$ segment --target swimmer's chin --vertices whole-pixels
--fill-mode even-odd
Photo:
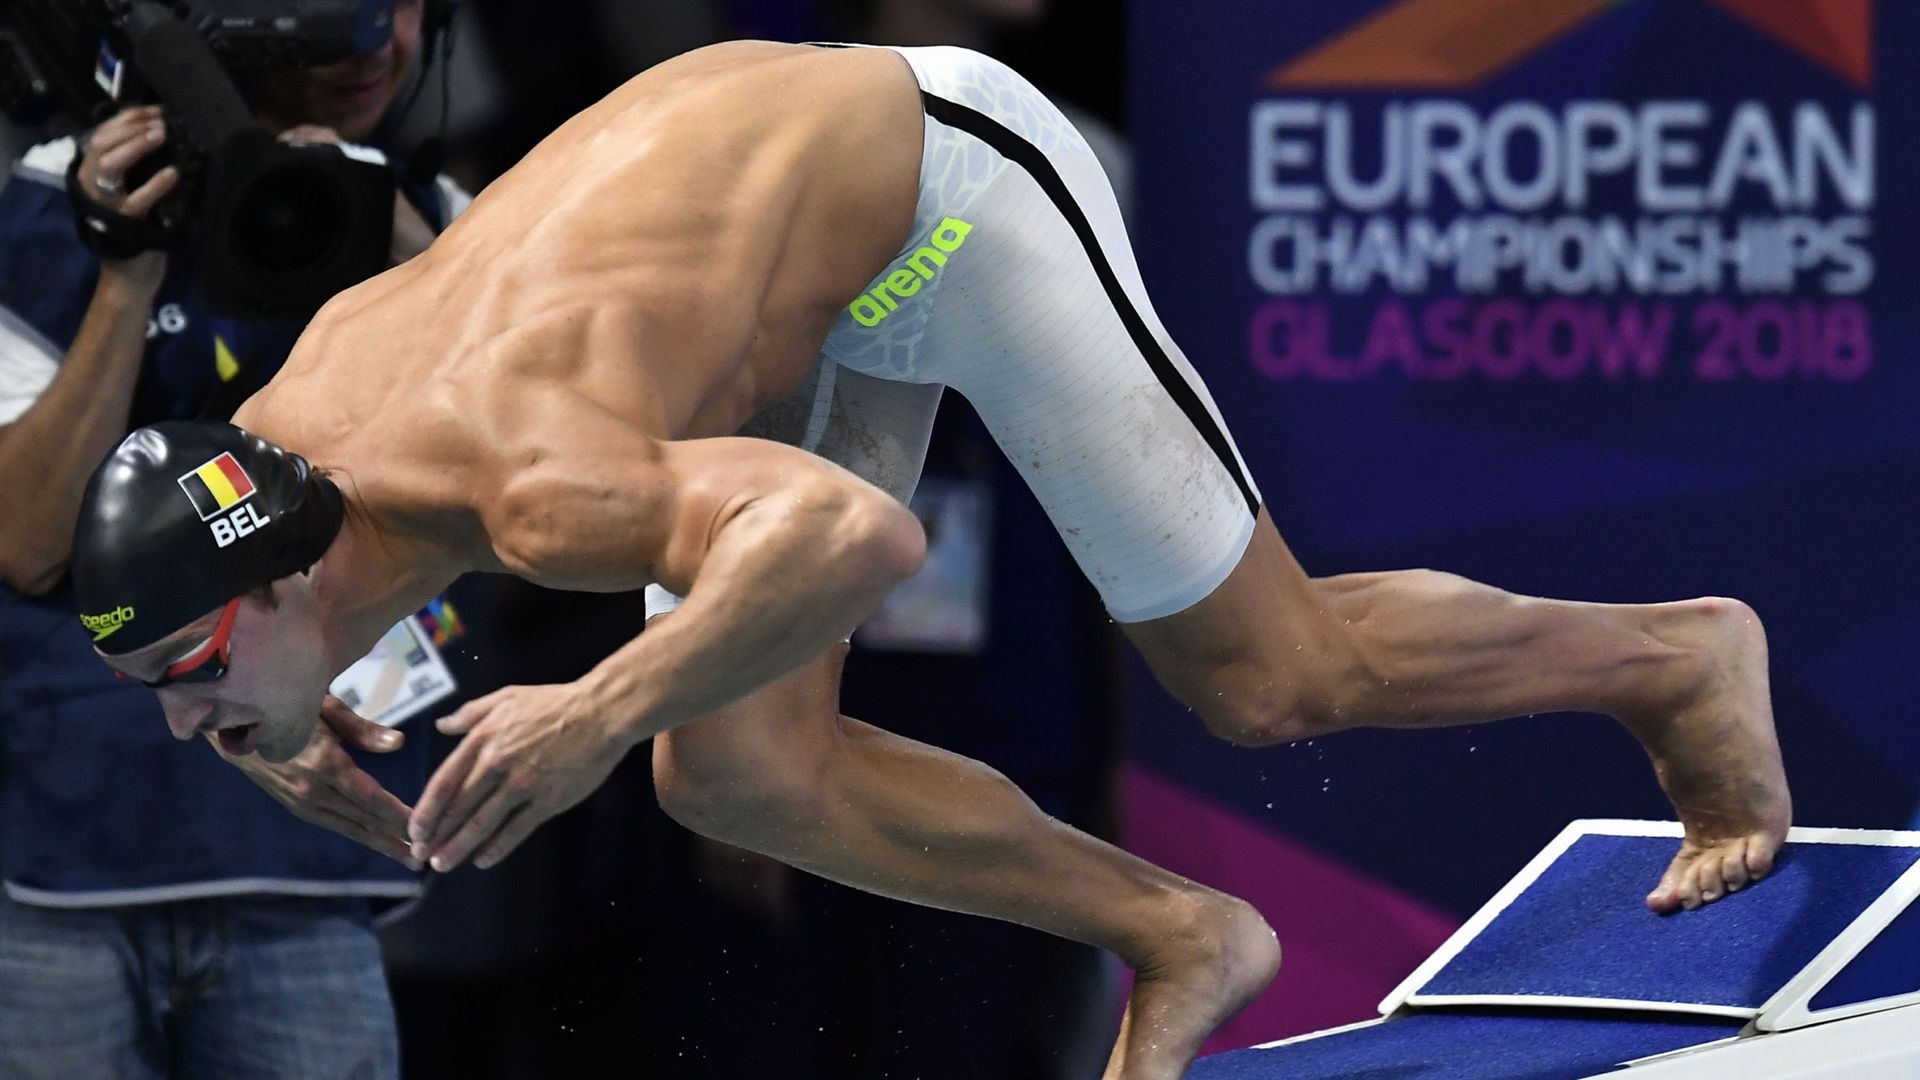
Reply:
[[[277,765],[286,763],[299,754],[308,744],[308,736],[295,725],[263,726],[254,753],[266,762]]]

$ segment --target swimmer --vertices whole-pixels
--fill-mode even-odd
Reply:
[[[437,868],[498,862],[542,822],[591,793],[628,749],[649,737],[661,803],[691,829],[877,894],[1015,921],[1114,951],[1138,973],[1108,1077],[1178,1077],[1208,1033],[1265,987],[1280,962],[1275,938],[1254,910],[1050,820],[997,772],[838,714],[838,682],[847,636],[924,558],[924,534],[907,508],[942,387],[965,394],[1033,489],[1116,620],[1168,688],[1226,740],[1261,746],[1363,726],[1420,728],[1568,709],[1614,715],[1643,743],[1686,828],[1686,843],[1647,901],[1661,912],[1711,901],[1766,873],[1789,825],[1789,797],[1772,726],[1761,625],[1744,605],[1724,599],[1613,606],[1521,597],[1430,570],[1308,578],[1284,546],[1205,388],[1151,310],[1112,195],[1084,142],[1039,93],[1000,63],[967,51],[727,43],[661,63],[564,125],[486,191],[425,254],[339,296],[311,322],[283,371],[226,425],[172,424],[136,431],[94,475],[71,563],[84,617],[118,625],[100,646],[115,669],[156,684],[175,735],[214,731],[230,751],[281,759],[308,745],[330,678],[464,571],[507,572],[555,589],[652,589],[650,628],[572,684],[510,687],[466,705],[441,726],[463,737],[413,811],[408,840]]]

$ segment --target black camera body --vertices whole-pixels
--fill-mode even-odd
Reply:
[[[354,54],[368,54],[379,50],[392,35],[393,0],[187,0],[180,16],[205,39],[219,60],[231,67],[307,67],[327,64]]]
[[[15,0],[0,6],[0,107],[18,122],[76,129],[91,126],[120,106],[158,99],[168,119],[169,144],[126,178],[131,187],[169,163],[179,168],[183,180],[143,223],[132,223],[90,203],[86,193],[70,183],[83,238],[106,255],[193,243],[202,288],[211,310],[243,318],[298,321],[311,316],[330,296],[384,269],[391,241],[395,178],[388,166],[354,159],[336,146],[281,144],[256,121],[229,70],[321,64],[384,46],[392,31],[392,0],[190,0],[166,5],[152,0]]]

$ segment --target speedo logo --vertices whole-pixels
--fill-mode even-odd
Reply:
[[[947,263],[948,257],[961,247],[972,228],[971,224],[957,218],[946,217],[929,237],[929,245],[920,247],[898,268],[885,275],[871,291],[863,294],[849,305],[849,311],[860,325],[871,328],[878,325],[900,306],[899,301],[912,297]]]
[[[123,605],[109,612],[98,614],[80,614],[79,618],[85,628],[93,634],[93,641],[100,642],[135,619],[135,609],[131,606]]]

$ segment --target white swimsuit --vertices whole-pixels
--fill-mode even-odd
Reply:
[[[916,486],[940,393],[947,385],[964,394],[1037,497],[1115,619],[1132,623],[1177,613],[1209,595],[1238,563],[1252,534],[1260,497],[1205,387],[1151,310],[1112,191],[1088,144],[1047,99],[1011,69],[969,49],[898,48],[918,76],[926,111],[920,194],[910,240],[891,264],[842,314],[823,346],[820,366],[795,396],[742,432],[782,440],[830,459],[906,501]],[[672,595],[657,587],[649,591],[649,615],[675,607]]]

